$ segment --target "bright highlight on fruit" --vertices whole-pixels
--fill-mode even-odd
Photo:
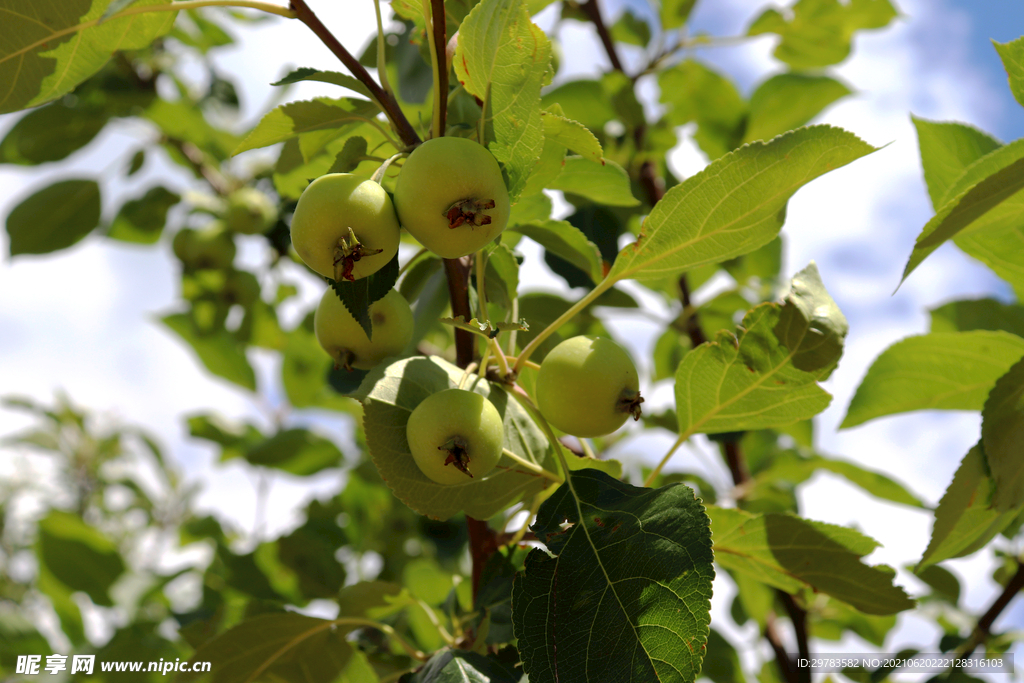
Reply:
[[[621,427],[629,416],[639,419],[643,400],[639,391],[639,381],[636,368],[626,351],[612,340],[594,336],[577,336],[561,342],[544,358],[538,373],[536,385],[536,398],[540,411],[548,422],[562,431],[580,437],[592,437],[606,435]]]
[[[504,431],[501,417],[494,405],[482,395],[470,391],[452,388],[436,393],[423,400],[412,412],[407,422],[406,433],[410,451],[419,469],[431,480],[442,485],[454,485],[470,483],[485,475],[494,468],[502,453]]]
[[[507,225],[510,211],[509,197],[498,163],[488,150],[476,142],[462,138],[442,137],[428,140],[415,149],[405,162],[395,186],[395,205],[401,224],[425,247],[443,258],[457,258],[476,251],[499,235]]]
[[[393,289],[368,308],[371,320],[372,339],[368,337],[359,324],[331,288],[327,288],[314,314],[314,330],[319,343],[335,361],[337,366],[347,369],[370,369],[386,357],[400,354],[412,339],[413,318],[410,306],[398,291]]]
[[[308,186],[299,199],[291,222],[291,239],[296,251],[305,263],[319,274],[337,281],[346,280],[352,281],[371,275],[389,262],[398,251],[400,226],[391,200],[380,184],[351,174],[337,173],[321,176]]]

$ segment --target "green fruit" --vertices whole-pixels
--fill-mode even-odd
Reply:
[[[410,342],[413,329],[413,316],[409,305],[397,290],[392,289],[381,299],[371,305],[369,310],[371,321],[372,341],[332,289],[328,288],[317,307],[314,317],[314,331],[320,344],[339,366],[348,369],[370,369],[387,357],[400,354]]]
[[[442,485],[454,485],[470,483],[485,475],[494,468],[502,453],[504,433],[502,418],[492,403],[483,396],[474,392],[451,388],[429,396],[414,409],[407,422],[406,434],[410,450],[419,469],[431,480]]]
[[[510,211],[509,197],[498,163],[487,149],[471,140],[451,137],[429,139],[415,149],[406,161],[398,177],[395,189],[395,205],[401,224],[425,247],[443,258],[458,258],[478,250],[502,232],[507,224]]]
[[[610,339],[591,336],[577,336],[561,342],[543,360],[536,380],[536,397],[539,409],[548,422],[562,431],[580,437],[592,437],[608,434],[621,427],[631,413],[637,420],[641,413],[638,373],[626,351]]]
[[[247,234],[261,234],[267,231],[277,220],[277,208],[267,195],[252,187],[242,187],[229,195],[227,199],[227,207],[224,213],[224,221],[227,229],[232,232]]]
[[[231,268],[236,252],[236,247],[231,234],[224,231],[219,222],[201,231],[190,228],[184,228],[177,233],[173,241],[173,250],[187,270],[220,269]]]
[[[322,176],[309,185],[299,199],[291,222],[291,239],[297,253],[308,266],[319,274],[338,281],[359,279],[372,274],[392,260],[398,249],[400,228],[391,199],[379,184],[351,174],[336,173]]]

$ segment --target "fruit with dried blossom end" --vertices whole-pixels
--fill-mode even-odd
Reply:
[[[502,418],[493,404],[485,397],[474,392],[452,388],[433,394],[422,401],[412,412],[407,422],[406,433],[409,447],[417,466],[426,477],[441,485],[457,485],[475,482],[492,470],[501,457],[504,437]]]
[[[478,143],[464,138],[442,137],[428,140],[414,150],[404,164],[396,182],[394,197],[400,223],[426,248],[444,258],[457,258],[475,252],[492,240],[506,228],[510,212],[510,201],[499,165],[491,153]]]
[[[338,367],[349,369],[370,369],[387,357],[400,354],[411,341],[413,329],[413,318],[410,306],[400,293],[393,289],[381,299],[370,305],[369,312],[371,322],[372,338],[367,336],[363,329],[341,301],[333,289],[327,288],[314,314],[314,331],[321,346],[335,361]]]
[[[333,173],[316,178],[305,190],[298,201],[291,223],[291,239],[297,253],[308,266],[319,274],[337,281],[346,280],[352,281],[371,275],[392,260],[398,249],[400,228],[391,199],[378,183],[347,173]]]
[[[622,426],[631,414],[636,420],[641,416],[638,372],[632,360],[623,348],[610,339],[593,336],[577,336],[562,342],[549,352],[542,362],[537,376],[535,393],[538,407],[547,421],[562,431],[580,437],[592,437],[606,435]]]

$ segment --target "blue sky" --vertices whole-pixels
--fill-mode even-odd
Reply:
[[[978,438],[978,416],[964,413],[922,413],[879,420],[849,431],[835,432],[854,390],[875,356],[898,339],[927,331],[926,309],[956,297],[1007,296],[1010,291],[985,269],[949,245],[934,253],[896,294],[892,294],[917,233],[931,215],[909,113],[933,119],[967,121],[1007,141],[1024,135],[1024,111],[1008,93],[1005,75],[988,38],[1007,41],[1024,33],[1024,4],[1018,0],[896,0],[904,16],[888,29],[860,35],[852,58],[833,71],[858,92],[825,112],[820,120],[849,129],[875,145],[889,147],[811,183],[791,200],[786,228],[786,272],[793,274],[813,258],[851,325],[845,358],[826,387],[836,398],[817,422],[821,450],[891,472],[931,504],[938,500],[964,452]],[[240,465],[218,466],[210,449],[185,437],[183,414],[208,409],[232,418],[268,420],[262,405],[203,373],[188,351],[153,320],[177,302],[177,270],[167,243],[162,251],[116,245],[95,236],[58,255],[0,260],[0,394],[23,393],[45,402],[61,387],[77,402],[156,432],[189,477],[205,487],[199,502],[247,531],[255,524],[255,476]],[[807,517],[857,526],[886,545],[869,559],[899,566],[918,558],[928,539],[929,515],[875,502],[830,475],[819,475],[801,494]],[[248,124],[273,94],[269,84],[282,74],[280,54],[288,54],[291,65],[338,69],[332,56],[297,23],[281,21],[245,31],[240,45],[222,51],[222,70],[240,77]],[[111,126],[96,147],[60,164],[34,169],[0,167],[0,214],[5,215],[35,184],[74,173],[95,173],[132,154],[138,141],[151,134],[143,125]],[[298,523],[295,511],[305,499],[337,489],[340,473],[328,471],[311,481],[275,476],[264,531],[277,533]],[[700,54],[739,81],[744,89],[781,67],[770,58],[772,38],[762,38],[742,46]],[[738,34],[765,4],[748,0],[700,0],[694,16],[695,27],[726,35]],[[361,47],[374,22],[371,2],[313,3],[314,7],[352,50]],[[586,74],[604,61],[588,27],[570,21],[559,31],[565,54],[564,73]],[[159,181],[181,190],[187,187],[166,163],[152,163],[104,200],[108,219],[122,200]],[[985,554],[952,563],[965,581],[966,601],[975,607],[987,603],[993,591]],[[671,439],[626,439],[615,453],[629,463],[657,460]],[[615,319],[613,330],[630,324],[629,346],[642,365],[647,360],[656,330],[650,323]],[[349,420],[306,411],[288,416],[293,423],[310,423],[349,445]],[[683,176],[695,174],[707,161],[686,137],[670,161]],[[288,311],[290,322],[314,304],[323,289],[296,269],[288,276],[303,285],[302,304]],[[699,438],[679,453],[680,465],[707,462],[711,446]],[[239,251],[242,263],[255,264],[266,258],[258,238],[245,238]],[[263,384],[276,394],[276,367],[268,356],[254,357]],[[329,85],[302,84],[289,93],[290,100],[335,93]],[[18,415],[0,411],[0,435],[26,425]],[[903,626],[908,638],[930,638],[928,625],[910,619]],[[551,289],[559,283],[532,266],[523,276]],[[646,388],[653,403],[671,401],[671,390],[665,385]],[[716,586],[716,615],[729,591]],[[916,591],[916,581],[901,570],[899,582]],[[14,124],[15,116],[0,117],[0,134]],[[609,0],[604,6],[612,17],[622,4]],[[710,466],[708,474],[723,482],[724,470]],[[715,284],[697,295],[699,300],[712,297]],[[1024,623],[1020,606],[1007,618]],[[6,235],[0,235],[0,251],[7,252]],[[537,20],[549,27],[550,12]]]

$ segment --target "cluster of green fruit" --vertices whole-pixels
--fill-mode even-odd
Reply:
[[[393,201],[378,183],[345,173],[327,174],[312,182],[300,197],[290,226],[294,250],[310,268],[342,286],[377,272],[396,256],[402,226],[426,248],[445,259],[459,258],[477,251],[500,234],[507,224],[510,210],[509,197],[497,162],[487,149],[468,139],[444,137],[426,141],[411,153],[398,176]],[[538,372],[536,395],[540,411],[551,424],[567,433],[582,437],[605,435],[619,428],[631,413],[638,418],[640,399],[637,370],[626,352],[611,340],[581,336],[564,341],[548,354]],[[469,390],[449,389],[429,396],[412,411],[405,430],[410,450],[421,472],[437,484],[458,485],[478,480],[493,469],[503,453],[504,429],[502,417],[488,398]],[[402,353],[412,338],[413,318],[409,303],[394,289],[370,306],[371,332],[368,336],[331,287],[327,288],[316,310],[314,328],[320,344],[340,367],[370,369],[388,357]]]

